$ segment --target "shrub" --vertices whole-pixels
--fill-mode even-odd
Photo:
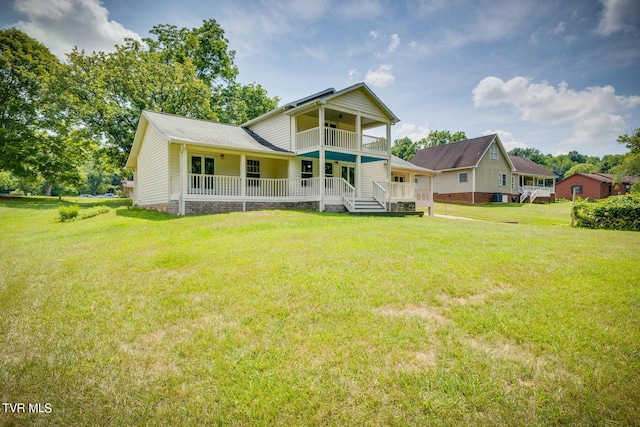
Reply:
[[[640,231],[640,194],[626,194],[628,195],[614,196],[594,202],[589,202],[588,199],[578,199],[572,209],[576,223],[574,224],[579,227],[607,229]]]
[[[106,213],[110,211],[110,207],[102,205],[98,206],[97,206],[81,211],[79,215],[79,219],[85,219],[90,218],[96,216],[100,214]]]
[[[63,222],[70,221],[74,219],[78,216],[80,209],[81,208],[77,205],[68,205],[64,206],[59,207],[59,216],[61,221]]]

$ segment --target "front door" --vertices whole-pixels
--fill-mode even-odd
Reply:
[[[355,166],[351,166],[343,165],[341,167],[341,177],[349,183],[350,185],[355,187]]]

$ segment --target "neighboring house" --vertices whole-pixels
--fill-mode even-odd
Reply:
[[[237,126],[149,111],[142,112],[127,165],[135,174],[134,205],[180,215],[271,209],[296,209],[340,212],[377,211],[414,211],[416,205],[426,207],[432,213],[431,179],[437,172],[411,165],[392,156],[390,150],[391,126],[399,120],[363,82],[340,91],[329,89],[280,107],[242,125]],[[395,176],[404,178],[393,182]]]
[[[632,186],[640,179],[636,177],[624,177],[620,183],[614,184],[614,176],[610,174],[596,173],[576,173],[565,178],[556,184],[556,196],[572,200],[574,187],[577,196],[583,198],[600,199],[608,197],[612,195],[619,195],[629,193]]]
[[[128,198],[133,198],[134,186],[134,181],[130,181],[126,176],[121,182],[122,194],[123,197]]]
[[[447,201],[474,204],[497,202],[532,202],[540,197],[545,197],[549,200],[554,200],[553,174],[525,159],[516,158],[516,165],[506,151],[498,135],[494,134],[419,150],[411,160],[413,164],[439,172],[433,182],[433,199],[437,201]]]
[[[513,174],[515,184],[512,188],[519,193],[519,197],[514,192],[512,196],[512,200],[522,202],[528,202],[532,203],[537,200],[544,202],[555,202],[556,198],[556,192],[555,181],[557,177],[554,173],[546,169],[527,158],[515,156],[510,156],[510,160],[514,166],[515,170]]]

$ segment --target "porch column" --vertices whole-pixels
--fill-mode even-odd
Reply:
[[[240,194],[243,198],[246,197],[246,183],[247,185],[246,178],[246,154],[242,153],[240,157],[240,165],[241,187],[241,194]]]
[[[390,204],[391,176],[391,126],[390,122],[387,122],[386,127],[387,151],[388,151],[387,156],[388,154],[387,181],[388,183],[387,188],[386,201]]]
[[[363,148],[362,143],[362,141],[361,118],[360,113],[358,110],[356,117],[355,128],[357,149],[361,152]]]
[[[356,156],[355,183],[356,197],[361,197],[361,187],[362,183],[361,178],[361,154],[357,154]]]
[[[320,140],[319,155],[319,166],[320,188],[320,192],[319,211],[321,212],[325,210],[325,142],[325,108],[322,104],[319,109],[319,129],[320,135],[319,142]]]
[[[183,198],[188,192],[188,174],[187,170],[188,164],[188,153],[185,144],[182,144],[180,150],[180,185],[179,210],[179,215],[185,215],[185,203]]]

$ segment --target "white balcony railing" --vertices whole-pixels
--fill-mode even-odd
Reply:
[[[325,128],[324,141],[325,146],[330,147],[354,151],[363,151],[378,154],[386,154],[388,150],[388,142],[386,138],[362,135],[362,149],[359,150],[358,143],[358,135],[357,133],[335,128]],[[303,150],[318,147],[320,146],[320,142],[319,127],[309,129],[296,133],[296,150]]]
[[[362,135],[362,151],[380,154],[386,154],[388,151],[388,143],[387,138],[370,136],[366,135]]]

